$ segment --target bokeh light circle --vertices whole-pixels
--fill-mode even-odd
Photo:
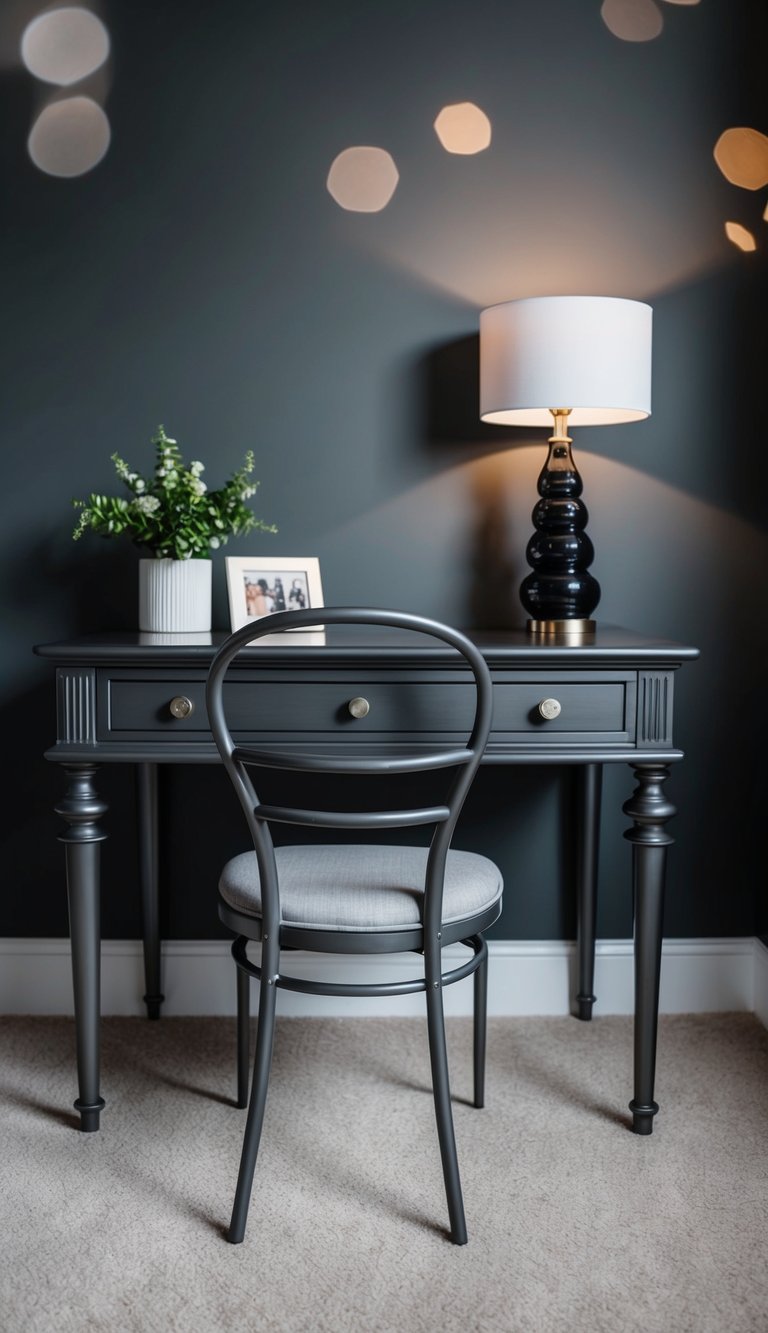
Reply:
[[[728,129],[721,134],[714,148],[714,156],[719,169],[728,181],[742,188],[752,190],[761,188],[768,183],[768,137],[753,128],[745,127],[735,127]]]
[[[40,80],[62,86],[68,86],[82,80],[101,66],[109,56],[110,42],[106,28],[96,14],[80,7],[62,7],[42,13],[28,24],[22,36],[21,49],[22,58],[28,70]]]
[[[643,42],[651,40],[659,36],[663,28],[663,17],[654,0],[602,0],[601,16],[606,26],[613,35],[626,42]]]
[[[327,179],[327,188],[338,205],[346,210],[362,212],[379,212],[388,204],[398,184],[399,174],[393,159],[387,151],[380,148],[367,146],[354,146],[344,150],[333,160]]]
[[[447,105],[441,110],[434,123],[434,129],[444,149],[452,154],[471,155],[484,151],[490,144],[492,135],[490,119],[476,104],[469,102]]]
[[[736,247],[745,252],[753,252],[758,248],[754,237],[752,233],[740,223],[732,221],[727,221],[725,225],[726,236]]]
[[[28,139],[28,150],[33,163],[46,174],[67,178],[83,175],[97,165],[108,151],[111,135],[108,118],[102,108],[90,98],[78,96],[56,101],[45,107],[33,126]]]

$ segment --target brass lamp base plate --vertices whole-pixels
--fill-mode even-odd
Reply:
[[[541,641],[549,641],[561,643],[582,643],[587,642],[594,637],[596,624],[594,620],[573,618],[557,620],[527,620],[526,629],[529,636]]]

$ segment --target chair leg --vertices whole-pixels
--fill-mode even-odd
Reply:
[[[237,1108],[245,1108],[248,1103],[248,1084],[250,1057],[250,976],[244,969],[237,966]]]
[[[277,986],[267,979],[267,967],[261,979],[256,1045],[251,1093],[235,1197],[228,1236],[230,1243],[241,1243],[244,1237],[254,1174],[265,1109],[273,1045]]]
[[[431,951],[425,951],[425,965],[428,1032],[435,1110],[451,1230],[451,1240],[458,1245],[467,1244],[467,1234],[457,1156],[451,1104],[442,992],[440,950],[436,949],[436,958],[428,956]]]
[[[488,958],[486,950],[482,961],[474,973],[474,1013],[473,1036],[474,1092],[474,1106],[481,1109],[485,1104],[486,1035],[487,1027],[487,1000]]]

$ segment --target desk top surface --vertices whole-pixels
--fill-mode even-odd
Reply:
[[[589,665],[678,665],[699,656],[699,649],[611,625],[599,625],[590,640],[576,643],[541,642],[531,638],[524,629],[504,631],[465,630],[492,666],[512,668],[523,666],[542,669]],[[243,650],[243,661],[255,663],[267,661],[272,665],[350,665],[375,658],[378,663],[404,664],[412,659],[420,663],[455,662],[454,650],[422,635],[367,626],[354,627],[330,626],[322,632],[294,632],[272,635]],[[228,635],[227,630],[193,634],[161,634],[126,631],[85,635],[65,641],[35,645],[34,653],[62,665],[195,666],[204,670]]]

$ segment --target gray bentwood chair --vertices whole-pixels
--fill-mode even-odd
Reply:
[[[238,970],[238,1105],[246,1106],[249,1051],[249,990],[251,976],[260,982],[256,1046],[250,1101],[228,1239],[235,1244],[243,1240],[264,1113],[272,1054],[277,989],[282,987],[310,994],[376,996],[425,992],[435,1112],[453,1243],[466,1244],[467,1236],[451,1108],[442,988],[474,973],[474,1105],[484,1105],[487,948],[482,932],[501,915],[502,876],[496,864],[481,855],[449,849],[458,816],[483,754],[491,724],[492,686],[487,665],[475,645],[456,629],[419,616],[390,610],[344,607],[273,614],[233,632],[217,651],[209,670],[206,698],[211,731],[242,806],[253,841],[253,850],[234,857],[224,866],[219,883],[219,917],[238,935],[231,948]],[[363,736],[343,733],[331,754],[316,745],[305,753],[267,751],[233,740],[226,718],[228,669],[243,648],[266,635],[321,626],[371,625],[426,634],[456,650],[470,670],[474,719],[467,743],[386,748],[386,754],[366,752]],[[420,808],[350,811],[299,809],[260,803],[250,774],[253,768],[280,769],[305,773],[355,775],[355,805],[364,779],[390,777],[395,794],[405,774],[456,769],[442,778],[442,803]],[[312,981],[280,973],[282,948],[344,954],[423,953],[423,975],[409,981],[356,984]],[[429,847],[347,844],[274,846],[270,830],[271,823],[351,830],[383,830],[433,825]],[[441,947],[458,942],[470,946],[471,957],[445,974],[442,970]],[[261,966],[250,961],[245,950],[249,941],[262,941]],[[258,682],[249,685],[258,698]]]

